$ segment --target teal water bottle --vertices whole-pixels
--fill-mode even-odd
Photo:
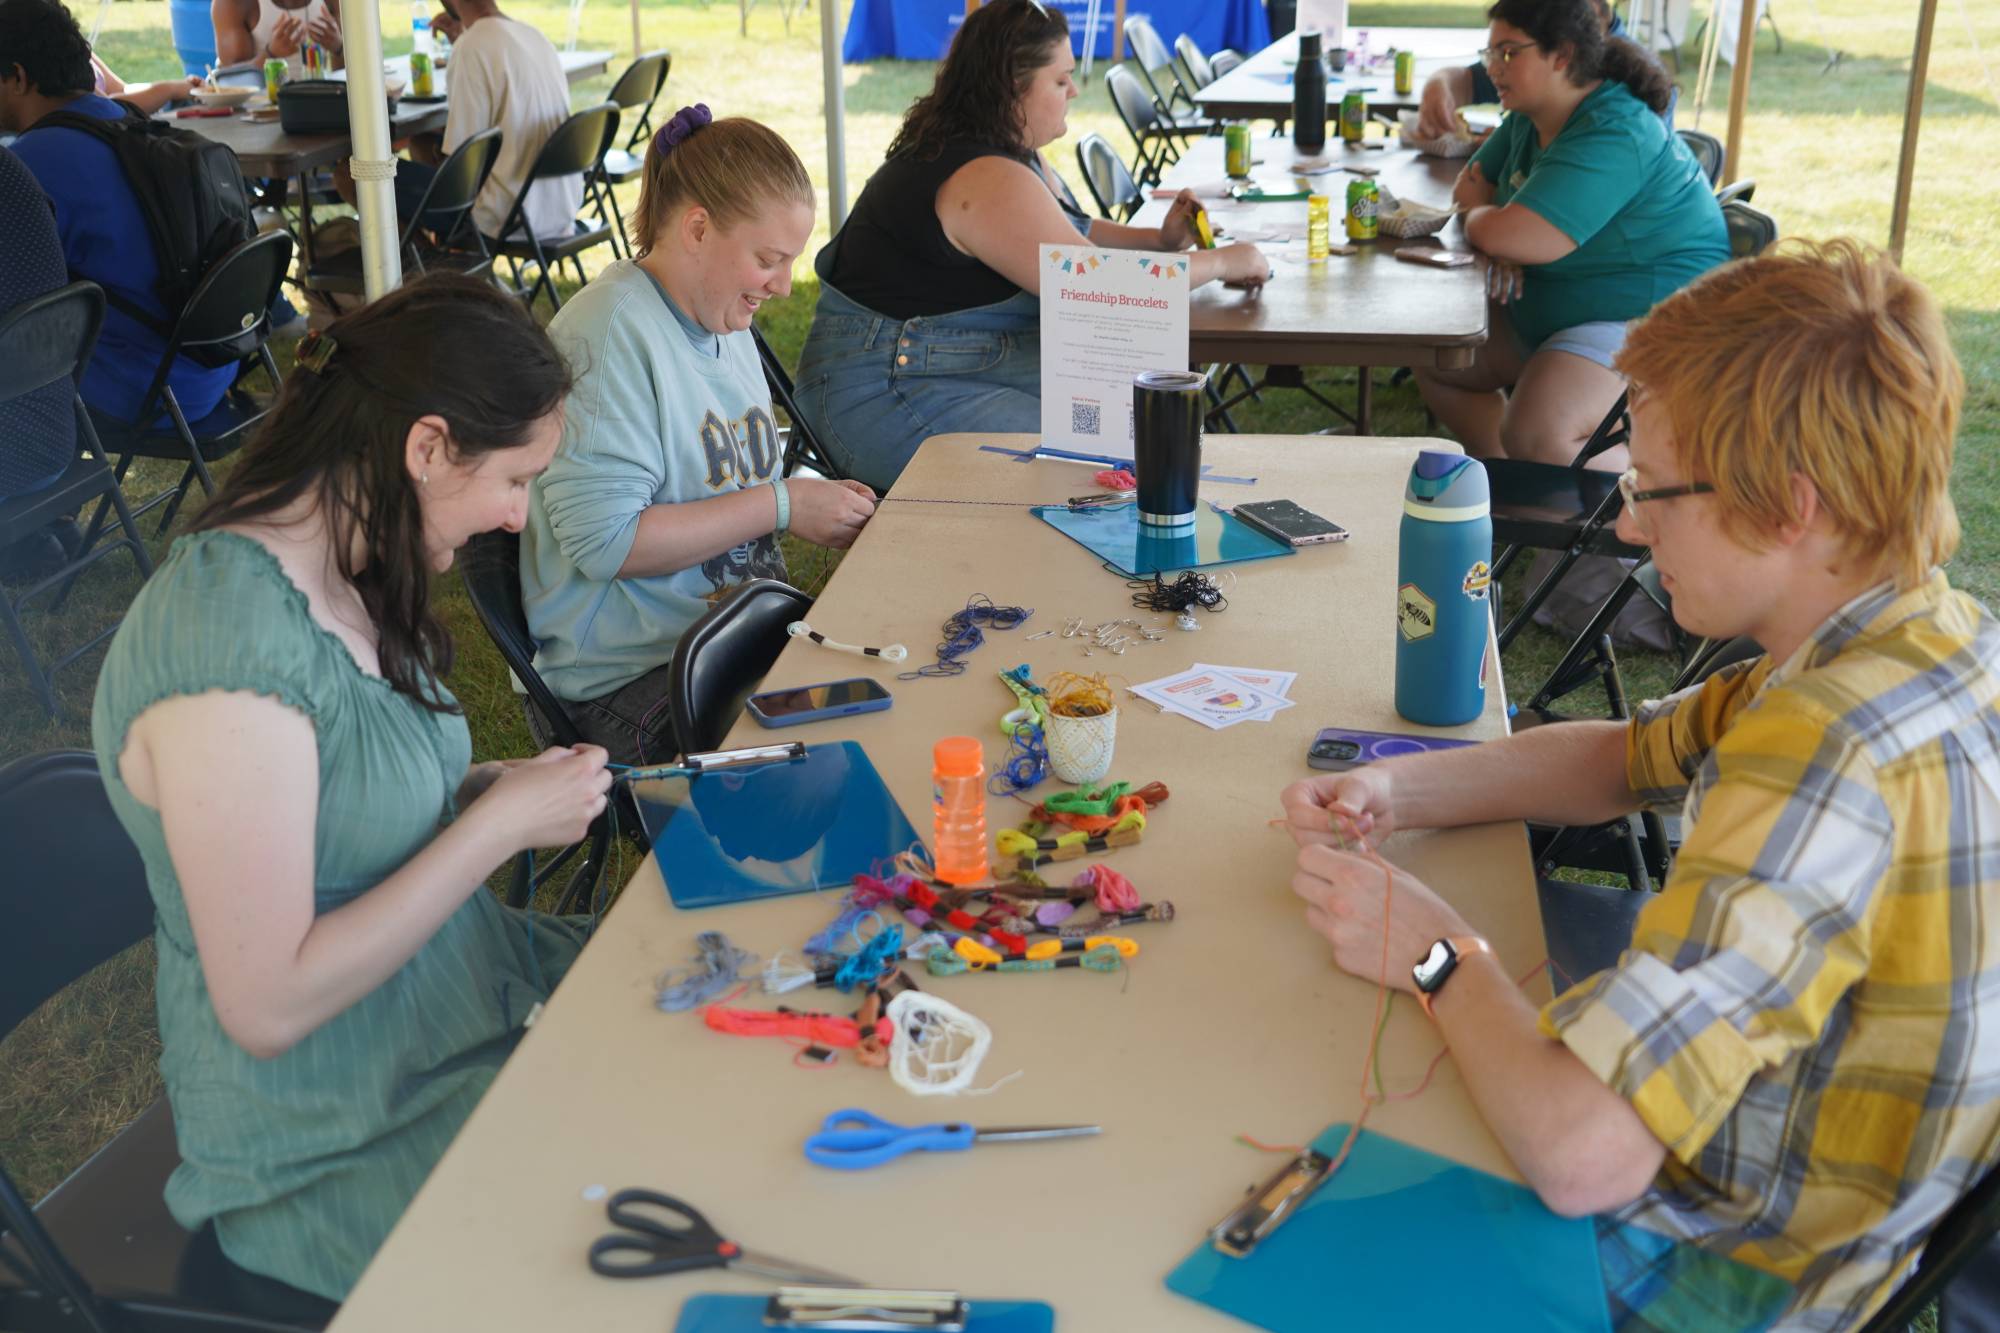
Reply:
[[[1454,726],[1475,720],[1484,711],[1492,532],[1487,474],[1482,464],[1464,456],[1421,451],[1408,479],[1400,531],[1397,618],[1395,707],[1409,721],[1432,726]]]

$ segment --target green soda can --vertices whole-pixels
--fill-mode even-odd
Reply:
[[[1371,179],[1356,179],[1349,182],[1346,199],[1346,235],[1351,241],[1372,241],[1378,238],[1379,189]]]
[[[413,51],[409,57],[411,74],[410,85],[410,94],[417,98],[429,98],[434,96],[433,66],[432,56],[426,51]]]
[[[1409,50],[1398,50],[1395,56],[1394,73],[1394,90],[1400,95],[1407,95],[1412,92],[1414,83],[1414,53]]]
[[[1342,99],[1340,111],[1340,135],[1347,143],[1360,144],[1364,139],[1367,114],[1365,97],[1358,91],[1348,91]]]
[[[283,58],[271,57],[264,62],[263,69],[265,89],[268,98],[273,104],[277,103],[280,88],[284,84],[288,70],[287,62]]]
[[[1228,178],[1240,180],[1250,177],[1251,153],[1249,125],[1242,123],[1229,123],[1224,128],[1226,171]]]

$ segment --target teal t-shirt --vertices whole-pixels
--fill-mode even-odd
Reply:
[[[1509,114],[1472,159],[1495,188],[1496,205],[1520,204],[1564,232],[1578,248],[1554,263],[1525,266],[1523,295],[1511,306],[1512,321],[1530,351],[1561,329],[1598,321],[1629,321],[1645,315],[1656,303],[1729,258],[1727,227],[1703,172],[1681,140],[1622,83],[1606,80],[1581,102],[1552,142],[1542,148],[1533,122],[1520,113]]]

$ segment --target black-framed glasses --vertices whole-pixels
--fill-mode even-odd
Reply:
[[[1618,487],[1625,503],[1629,506],[1647,502],[1696,495],[1713,493],[1715,489],[1712,483],[1698,482],[1642,490],[1638,488],[1639,476],[1636,468],[1629,468],[1618,478]]]
[[[1477,54],[1481,61],[1487,65],[1498,64],[1506,67],[1521,52],[1537,46],[1535,41],[1514,43],[1503,43],[1480,49]]]

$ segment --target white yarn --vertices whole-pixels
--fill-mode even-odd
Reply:
[[[779,951],[766,965],[762,973],[762,988],[766,993],[784,994],[811,984],[816,980],[816,973],[809,967],[798,964],[787,965],[783,961],[785,951]]]
[[[900,1088],[919,1096],[954,1095],[967,1092],[992,1042],[991,1030],[986,1024],[938,996],[918,991],[906,991],[892,999],[886,1013],[892,1025],[888,1072]]]

